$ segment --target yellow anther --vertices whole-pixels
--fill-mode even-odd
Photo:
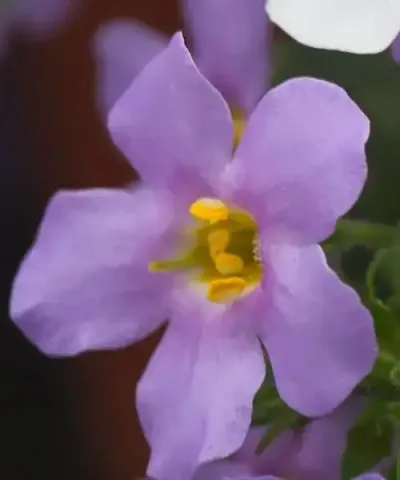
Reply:
[[[225,252],[218,255],[214,260],[215,266],[218,271],[221,275],[236,275],[243,271],[244,265],[243,259],[238,256],[230,253]]]
[[[228,231],[224,229],[215,230],[210,232],[207,238],[208,239],[210,256],[215,260],[215,257],[221,253],[225,252],[226,249],[230,241],[230,235]]]
[[[225,304],[232,302],[240,297],[245,287],[245,280],[239,277],[229,277],[231,278],[217,279],[212,281],[209,286],[208,295],[208,299],[212,302],[216,303]]]
[[[208,221],[212,223],[215,222],[227,219],[229,214],[229,209],[224,203],[217,199],[211,198],[201,198],[196,201],[190,206],[189,211],[193,216],[201,220]]]

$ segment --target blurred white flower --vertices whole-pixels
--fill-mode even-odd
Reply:
[[[400,31],[400,0],[269,0],[266,4],[266,10],[273,22],[300,43],[316,48],[345,51],[360,54],[371,54],[383,51],[391,44]]]

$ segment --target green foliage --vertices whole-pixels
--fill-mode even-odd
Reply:
[[[347,448],[342,460],[342,480],[348,480],[353,479],[361,474],[369,471],[375,467],[381,460],[391,454],[393,434],[393,425],[389,420],[367,416],[364,421],[357,424],[349,433]]]

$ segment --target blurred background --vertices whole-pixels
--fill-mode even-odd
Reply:
[[[158,334],[133,347],[116,352],[86,354],[73,359],[53,360],[43,356],[23,338],[7,317],[11,281],[21,259],[33,239],[44,208],[50,196],[61,187],[119,186],[133,179],[133,173],[109,140],[96,105],[96,81],[92,42],[97,28],[107,21],[121,17],[136,18],[167,33],[172,33],[181,27],[178,0],[76,0],[79,4],[67,22],[47,39],[33,41],[28,35],[14,35],[9,42],[7,55],[0,61],[0,202],[1,224],[0,275],[0,480],[39,479],[132,480],[144,474],[148,451],[135,414],[134,401],[135,384],[158,340]],[[275,31],[273,84],[290,77],[309,75],[330,80],[343,86],[371,119],[372,133],[368,146],[369,178],[363,196],[351,215],[394,224],[400,220],[400,67],[394,63],[388,51],[376,56],[360,56],[307,49],[279,33]],[[355,280],[363,278],[365,261],[369,253],[361,251],[350,260],[347,273]]]
[[[19,35],[9,41],[7,56],[0,63],[1,142],[0,191],[1,230],[0,293],[1,297],[0,340],[0,476],[1,480],[28,479],[114,479],[133,479],[144,473],[148,452],[135,415],[134,400],[135,384],[157,340],[153,338],[123,351],[107,353],[92,353],[70,360],[54,360],[46,358],[27,342],[11,323],[7,314],[10,283],[20,260],[32,241],[45,204],[51,195],[61,187],[117,186],[132,180],[132,172],[110,142],[95,104],[95,69],[92,51],[93,36],[97,28],[106,21],[121,17],[138,18],[157,28],[172,33],[181,25],[176,1],[167,0],[79,0],[79,6],[65,23],[48,39],[33,42],[28,36]]]

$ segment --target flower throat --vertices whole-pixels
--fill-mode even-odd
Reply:
[[[229,303],[241,297],[255,288],[260,282],[262,275],[262,267],[259,249],[258,227],[252,216],[243,210],[229,207],[218,199],[202,198],[190,205],[189,211],[195,221],[195,225],[188,230],[188,239],[191,246],[185,249],[183,254],[169,260],[154,261],[149,264],[149,269],[154,272],[178,270],[189,273],[192,281],[207,285],[207,297],[211,302],[224,304]]]

